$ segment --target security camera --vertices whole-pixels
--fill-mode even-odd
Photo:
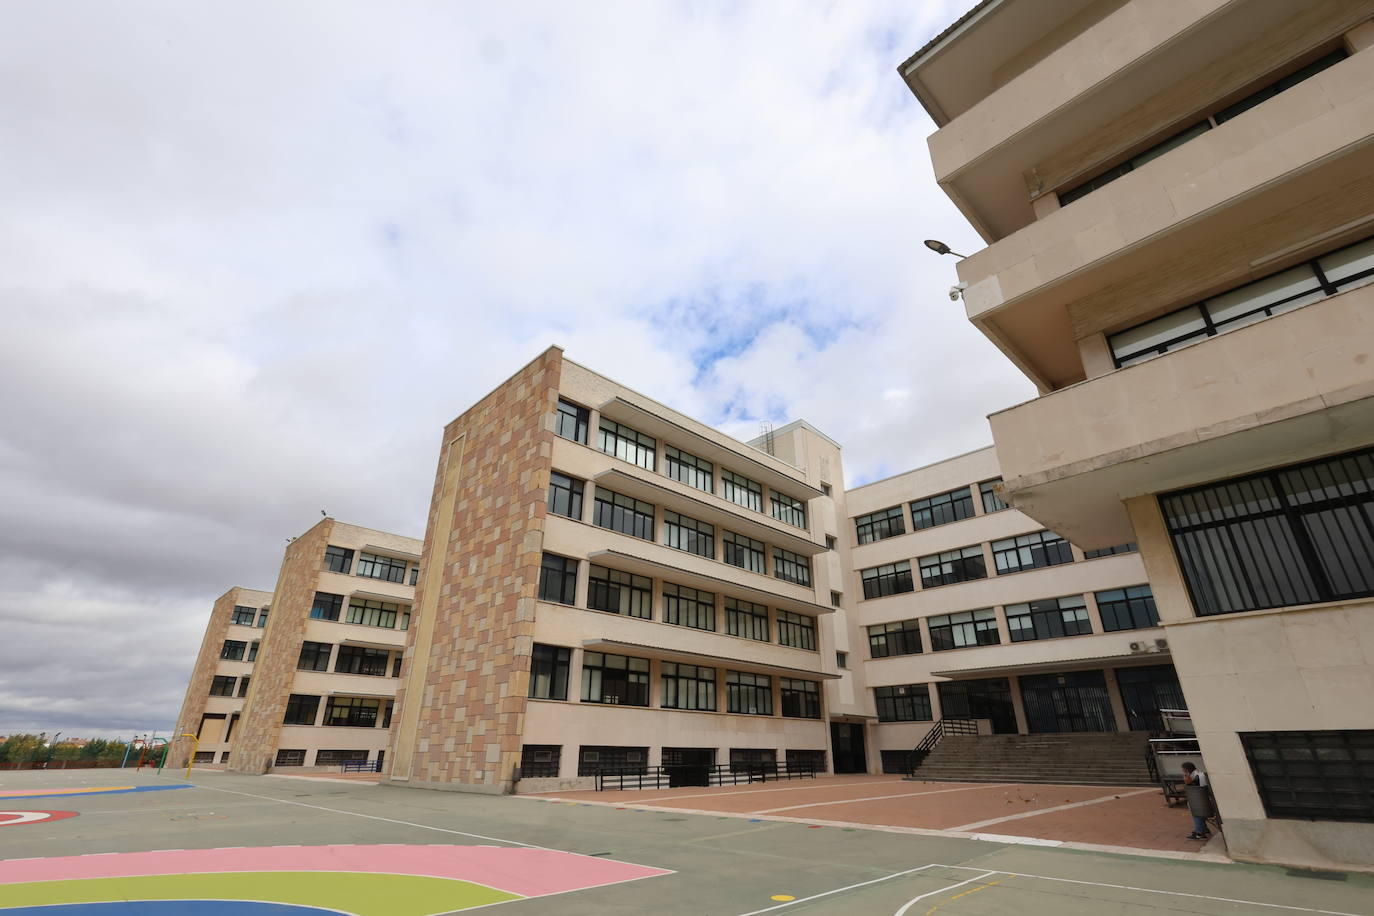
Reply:
[[[966,283],[959,283],[950,287],[948,294],[951,301],[959,301],[962,297],[963,291],[967,288],[968,284]]]

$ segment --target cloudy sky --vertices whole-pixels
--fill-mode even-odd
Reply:
[[[0,34],[0,260],[0,576],[0,734],[22,730],[111,735],[171,727],[212,600],[233,584],[272,589],[284,544],[327,512],[343,520],[421,537],[441,425],[551,342],[572,359],[745,439],[758,434],[760,420],[807,419],[842,443],[851,486],[990,442],[985,414],[1032,395],[1032,389],[947,300],[954,265],[919,246],[929,236],[966,251],[981,245],[933,182],[924,139],[934,128],[894,68],[965,9],[971,0],[900,2],[279,3],[55,2],[11,6]]]

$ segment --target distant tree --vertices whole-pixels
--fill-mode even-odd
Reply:
[[[50,759],[56,761],[66,761],[75,760],[79,758],[81,751],[81,746],[71,743],[58,743],[52,750]]]
[[[24,734],[10,735],[0,746],[0,760],[9,763],[26,763],[46,756],[45,735]]]

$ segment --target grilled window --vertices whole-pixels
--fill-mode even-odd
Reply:
[[[721,496],[730,501],[755,511],[762,512],[762,489],[760,484],[722,468],[720,473],[721,481]]]
[[[650,541],[654,540],[655,508],[652,504],[598,487],[595,492],[594,525]]]
[[[914,591],[914,585],[910,561],[899,561],[899,562],[861,570],[861,580],[865,599],[870,599]]]
[[[715,559],[715,531],[714,526],[672,511],[664,511],[664,542],[667,546],[712,559]]]
[[[334,697],[328,698],[323,725],[341,727],[376,727],[381,705],[380,699],[359,697]],[[366,752],[358,752],[364,756]]]
[[[768,616],[766,607],[726,596],[724,603],[726,618],[726,632],[730,635],[748,638],[766,642],[769,638]]]
[[[662,666],[663,693],[662,708],[715,711],[717,707],[716,692],[716,669],[711,667],[665,662]]]
[[[890,508],[854,518],[857,542],[861,545],[904,534],[905,530],[905,518],[902,506],[895,506]]]
[[[542,555],[538,595],[541,600],[569,605],[575,604],[575,600],[578,560],[546,553]]]
[[[1090,634],[1092,630],[1083,595],[1076,595],[1035,601],[1013,605],[1006,605],[1005,610],[1011,642]]]
[[[722,537],[724,562],[731,565],[761,574],[765,574],[765,562],[764,545],[760,542],[734,532],[724,531]]]
[[[765,675],[732,671],[727,671],[726,679],[727,689],[727,712],[734,713],[765,715],[773,715],[771,676]]]
[[[298,660],[297,669],[304,670],[327,671],[333,646],[328,643],[305,641],[302,645]]]
[[[682,451],[672,446],[665,445],[664,450],[666,476],[709,493],[714,491],[713,478],[713,466],[711,462]]]
[[[1266,812],[1270,817],[1335,821],[1374,822],[1374,730],[1291,731],[1243,733],[1239,735]]]
[[[274,761],[274,766],[278,767],[289,766],[303,766],[306,752],[304,749],[278,749]]]
[[[370,676],[386,676],[388,672],[389,652],[385,650],[351,645],[339,645],[334,669],[336,673],[356,674]]]
[[[302,725],[311,726],[315,724],[321,698],[317,695],[309,695],[291,694],[288,699],[283,724],[290,725]]]
[[[911,502],[910,506],[914,528],[918,530],[937,526],[972,517],[975,514],[971,488],[964,487]]]
[[[547,506],[550,513],[581,521],[584,490],[584,481],[558,472],[554,471],[550,475],[550,481]]]
[[[793,526],[803,529],[807,529],[806,505],[803,501],[775,491],[770,491],[771,513],[773,517]]]
[[[780,700],[780,712],[783,717],[820,719],[821,715],[820,693],[818,683],[812,681],[788,678],[779,678]]]
[[[555,433],[559,436],[583,444],[588,442],[589,413],[588,409],[560,398],[558,402],[555,417]]]
[[[532,651],[529,687],[529,696],[534,698],[566,700],[570,669],[570,649],[540,644],[534,644]]]
[[[1155,627],[1159,624],[1156,608],[1151,589],[1148,584],[1094,593],[1105,632]]]
[[[607,773],[635,774],[645,772],[647,767],[648,747],[584,746],[579,748],[579,760],[578,775],[584,777]]]
[[[995,611],[989,608],[931,617],[926,620],[933,652],[980,645],[996,645],[1000,643]]]
[[[333,621],[339,621],[344,596],[335,594],[316,592],[312,604],[310,615],[311,619],[319,619]]]
[[[664,623],[712,631],[716,630],[715,611],[716,597],[714,593],[664,582],[663,587]]]
[[[816,636],[815,621],[807,616],[778,609],[777,616],[778,641],[780,645],[816,651]]]
[[[558,776],[561,753],[561,745],[536,745],[524,744],[522,748],[520,768],[522,778],[552,778]]]
[[[233,660],[238,661],[243,660],[247,647],[247,641],[231,640],[225,640],[223,643],[220,658],[222,660]]]
[[[583,653],[581,701],[604,704],[649,706],[649,660],[645,659],[588,651]]]
[[[324,568],[329,571],[344,574],[351,574],[354,553],[352,549],[330,545],[326,547],[324,562]]]
[[[657,443],[655,439],[631,428],[603,418],[599,430],[599,448],[606,453],[651,471],[655,469]]]
[[[589,569],[589,581],[587,601],[588,608],[646,619],[652,619],[652,579],[607,568],[593,564]]]
[[[359,554],[356,574],[361,577],[366,577],[400,584],[404,582],[407,563],[403,560],[391,557],[364,553]]]
[[[984,557],[981,545],[971,546],[919,558],[918,563],[923,588],[928,588],[985,578],[986,570]]]
[[[775,578],[803,586],[811,586],[811,571],[808,558],[779,547],[774,547],[773,554],[773,574]]]
[[[933,718],[928,685],[923,684],[874,687],[875,702],[879,720],[886,722],[909,721],[931,721]]]
[[[1050,531],[1041,531],[993,542],[992,547],[997,574],[1003,574],[1069,563],[1073,562],[1071,546],[1064,539]]]
[[[919,620],[907,620],[867,627],[871,658],[877,658],[918,654],[923,651]]]

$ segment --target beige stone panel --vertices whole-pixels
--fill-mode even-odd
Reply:
[[[1349,606],[1349,617],[1351,624],[1364,655],[1364,663],[1374,665],[1374,601],[1354,603]]]
[[[1238,737],[1235,731],[1199,731],[1198,736],[1219,809],[1225,819],[1264,818],[1264,811]]]
[[[303,640],[337,644],[347,641],[357,643],[366,643],[378,649],[384,646],[400,650],[405,647],[406,632],[401,630],[322,620],[308,620],[303,633]],[[347,613],[347,601],[343,612]]]
[[[1231,644],[1226,631],[1226,621],[1212,619],[1197,622],[1187,626],[1168,626],[1166,630],[1175,664],[1180,671],[1197,672],[1234,672],[1239,670],[1230,657]]]
[[[910,751],[920,743],[933,726],[931,722],[881,723],[873,725],[868,732],[869,740],[880,750],[889,750]],[[936,690],[931,687],[932,703],[936,701]]]
[[[851,518],[919,498],[936,494],[997,477],[1001,474],[995,449],[991,446],[875,481],[844,492],[845,506]]]
[[[1238,680],[1250,706],[1252,721],[1259,727],[1277,730],[1301,730],[1310,728],[1315,718],[1315,712],[1301,672],[1291,667],[1279,669],[1241,671],[1238,675]]]
[[[1187,702],[1187,706],[1199,731],[1248,731],[1259,727],[1249,703],[1241,675],[1227,670],[1225,658],[1204,667],[1194,667],[1194,662],[1177,653],[1177,643],[1170,642],[1175,651],[1174,661]],[[1215,765],[1209,760],[1209,766]]]
[[[399,682],[397,678],[335,673],[331,668],[330,672],[297,671],[289,692],[322,695],[346,695],[370,697],[394,697]]]
[[[1282,615],[1267,614],[1265,615],[1232,617],[1223,624],[1223,633],[1229,648],[1228,656],[1234,669],[1239,673],[1284,671],[1297,668],[1288,641]]]
[[[1281,616],[1286,639],[1295,664],[1301,668],[1329,668],[1366,665],[1366,661],[1352,612],[1346,606],[1327,609],[1289,612]],[[1374,690],[1368,695],[1374,698]]]
[[[1373,729],[1374,723],[1374,665],[1360,664],[1341,667],[1304,667],[1301,672],[1309,701],[1315,712],[1313,721],[1305,727],[1320,729]]]

